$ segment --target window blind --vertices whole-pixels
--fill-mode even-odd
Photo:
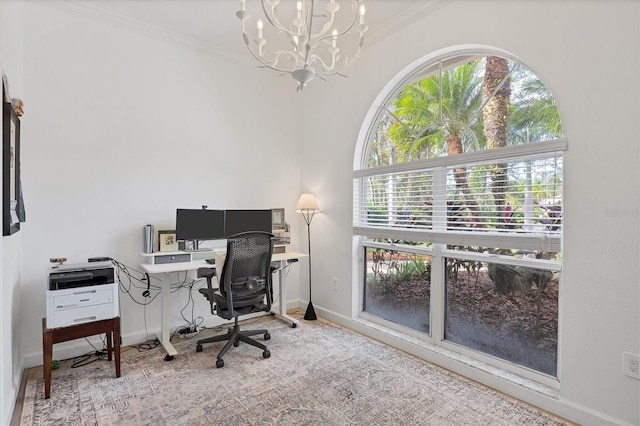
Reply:
[[[484,161],[455,164],[450,156],[447,162],[439,160],[434,167],[422,167],[418,169],[394,171],[388,167],[373,169],[354,178],[354,227],[357,233],[369,235],[414,232],[430,233],[434,239],[440,240],[447,233],[454,241],[462,238],[469,241],[469,234],[484,235],[483,240],[489,235],[512,236],[537,236],[546,240],[555,239],[554,246],[559,246],[562,227],[562,177],[563,159],[562,152],[543,152],[523,156],[500,159],[485,156]]]

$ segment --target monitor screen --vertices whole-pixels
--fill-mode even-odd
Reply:
[[[180,241],[191,240],[216,240],[225,238],[224,228],[225,218],[225,214],[224,210],[188,209],[177,209],[176,218],[176,239]]]
[[[252,231],[261,231],[271,233],[272,231],[272,221],[271,210],[226,210],[225,221],[225,236],[229,237],[238,233]]]

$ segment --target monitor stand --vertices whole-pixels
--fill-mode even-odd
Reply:
[[[193,243],[193,248],[186,248],[181,251],[188,252],[209,252],[214,250],[212,248],[202,247],[204,248],[199,248],[199,241],[197,240],[193,240],[192,245]]]

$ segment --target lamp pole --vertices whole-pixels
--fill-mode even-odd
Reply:
[[[309,273],[309,302],[304,317],[305,320],[316,320],[317,318],[312,302],[312,281],[311,276],[312,272],[311,265],[311,253],[310,230],[310,224],[314,216],[319,210],[318,204],[313,194],[302,194],[298,202],[296,209],[297,213],[301,213],[307,225],[308,241],[308,255],[309,259],[308,263]]]
[[[317,318],[312,302],[312,298],[311,294],[312,290],[311,279],[311,255],[310,232],[310,224],[313,217],[315,211],[311,210],[303,210],[302,214],[304,219],[307,224],[308,234],[308,251],[309,259],[308,263],[309,273],[309,303],[306,310],[304,317],[305,320],[316,320]]]

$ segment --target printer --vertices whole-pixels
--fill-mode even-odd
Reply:
[[[61,265],[55,266],[49,271],[46,299],[46,320],[47,328],[56,328],[113,318],[119,316],[118,284],[113,264],[108,261]]]

